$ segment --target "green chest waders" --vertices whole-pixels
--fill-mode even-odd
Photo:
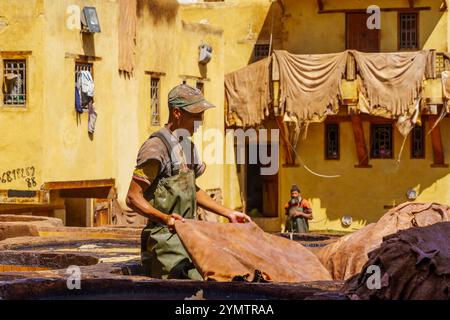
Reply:
[[[147,275],[153,278],[172,279],[186,279],[203,280],[201,276],[195,268],[188,254],[184,248],[177,234],[172,234],[165,225],[153,222],[150,222],[143,230],[141,236],[141,260]],[[196,193],[195,176],[192,170],[184,171],[174,170],[171,176],[158,179],[153,183],[156,185],[150,188],[148,198],[153,207],[167,214],[177,213],[187,219],[196,219]],[[167,138],[156,134],[156,136],[162,139],[171,154],[172,147],[168,143]]]

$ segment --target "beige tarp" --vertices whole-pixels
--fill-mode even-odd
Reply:
[[[428,51],[388,53],[364,53],[356,51],[351,51],[351,54],[355,57],[358,69],[362,79],[360,99],[366,100],[361,104],[363,111],[376,115],[395,118],[403,115],[412,116],[417,109],[417,103],[421,97],[422,85],[428,60]]]
[[[137,0],[119,0],[119,70],[129,73],[133,72],[135,66],[136,44],[137,15]]]
[[[270,101],[269,88],[269,66],[272,58],[266,58],[241,69],[226,75],[225,78],[225,89],[228,106],[227,111],[227,125],[238,125],[244,127],[259,125],[265,118],[268,114],[268,106]]]
[[[341,96],[341,81],[346,71],[347,51],[341,53],[331,54],[299,55],[290,54],[286,51],[275,51],[275,56],[279,67],[280,87],[280,105],[282,111],[295,116],[299,123],[320,119],[328,115],[337,113],[339,109],[339,100]]]
[[[331,280],[330,275],[314,254],[300,244],[281,237],[266,233],[253,223],[238,224],[197,221],[189,220],[185,222],[176,222],[176,231],[195,265],[205,280],[230,281],[237,278],[255,282],[255,277],[261,276],[264,280],[278,282],[289,282],[326,281]]]
[[[396,233],[397,231],[410,228],[414,226],[425,226],[444,221],[450,221],[450,206],[431,203],[405,203],[394,208],[389,211],[376,223],[371,224],[351,234],[344,236],[337,242],[326,246],[318,251],[317,255],[321,261],[331,274],[334,280],[344,280],[360,272],[362,268],[368,259],[368,253],[377,248],[381,244],[383,237]]]
[[[404,300],[450,300],[450,222],[442,222],[427,227],[404,230],[385,238],[380,247],[369,254],[369,260],[364,267],[361,273],[348,281],[342,290],[353,299],[395,300],[399,299]],[[380,288],[370,289],[367,284],[374,284],[373,277],[373,266],[379,266],[381,271],[380,278]]]

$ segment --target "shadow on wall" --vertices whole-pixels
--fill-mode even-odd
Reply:
[[[177,17],[179,6],[177,0],[137,0],[137,11],[138,17],[141,17],[146,10],[154,19],[155,24],[162,22],[164,20],[169,23],[174,21]]]

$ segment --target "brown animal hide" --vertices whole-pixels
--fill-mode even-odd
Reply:
[[[199,221],[191,221],[181,222],[177,221],[175,226],[177,233],[199,272],[205,280],[230,281],[238,279],[250,281],[297,282],[303,282],[325,280],[331,280],[329,273],[321,264],[315,255],[299,243],[266,233],[254,223],[239,224],[235,223],[218,223]],[[255,279],[259,277],[263,279]]]
[[[377,248],[381,244],[383,237],[396,233],[397,231],[407,229],[416,226],[426,226],[441,222],[450,220],[450,207],[446,205],[441,205],[434,203],[405,203],[394,208],[389,211],[376,223],[371,224],[351,234],[345,236],[335,243],[328,245],[317,252],[319,259],[331,274],[334,280],[345,280],[360,272],[362,268],[368,259],[368,253]]]

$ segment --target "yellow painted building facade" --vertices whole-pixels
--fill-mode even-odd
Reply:
[[[163,14],[143,8],[139,14],[136,44],[136,64],[132,77],[119,73],[118,55],[119,49],[119,0],[9,0],[0,2],[0,51],[2,59],[27,59],[27,103],[25,107],[0,106],[0,190],[38,190],[45,182],[114,179],[118,200],[123,205],[138,148],[149,135],[160,127],[151,125],[151,77],[160,78],[160,126],[167,120],[167,91],[184,80],[193,86],[203,82],[205,97],[218,107],[206,113],[205,128],[224,130],[224,75],[247,65],[253,61],[255,45],[271,45],[275,49],[284,49],[294,53],[326,53],[343,51],[346,47],[346,10],[363,9],[374,3],[364,0],[322,0],[324,13],[319,13],[318,2],[314,0],[297,1],[291,0],[226,0],[222,2],[202,2],[179,5],[177,9]],[[268,231],[279,231],[284,223],[283,205],[288,200],[290,184],[298,183],[313,206],[315,218],[310,224],[311,230],[353,230],[375,221],[392,205],[406,201],[405,192],[414,187],[419,193],[418,201],[450,202],[450,180],[448,168],[430,168],[433,159],[430,136],[426,138],[424,160],[410,160],[410,143],[406,144],[400,165],[389,159],[370,160],[371,168],[354,168],[357,161],[351,122],[340,122],[341,158],[333,161],[324,159],[324,124],[310,124],[307,140],[300,140],[297,150],[303,161],[314,170],[324,174],[340,174],[340,179],[325,179],[313,176],[300,167],[280,167],[278,178],[278,218],[258,218],[258,223]],[[425,49],[435,49],[440,52],[448,51],[449,26],[447,10],[441,10],[442,0],[418,0],[413,2],[416,8],[431,7],[419,12],[419,47]],[[91,138],[87,132],[87,113],[78,118],[74,107],[74,70],[76,61],[87,57],[92,64],[95,84],[95,104],[98,114],[96,130]],[[222,189],[224,205],[239,208],[246,200],[234,165],[210,165],[198,184],[205,189]],[[381,13],[380,52],[398,51],[398,12],[394,8],[409,8],[409,2],[380,0]],[[71,5],[96,7],[102,31],[90,36],[67,27]],[[206,68],[198,65],[198,46],[205,42],[213,47],[213,58]],[[450,130],[449,118],[440,124],[446,160],[450,157],[447,138]],[[425,88],[431,98],[440,98],[439,80]],[[2,179],[3,174],[24,168],[26,176]],[[354,221],[350,228],[344,228],[340,222],[342,215],[351,215]],[[394,153],[398,153],[402,141],[398,132],[394,132]],[[354,86],[345,83],[345,95],[350,98],[356,95]],[[370,122],[364,120],[365,137],[369,138]],[[0,204],[0,210],[10,210],[18,205]],[[57,194],[50,201],[63,205]]]
[[[205,115],[205,127],[224,128],[223,107],[224,47],[223,30],[218,27],[183,20],[181,7],[174,6],[168,11],[156,13],[147,8],[140,8],[137,30],[136,47],[136,65],[131,76],[119,72],[118,56],[119,48],[119,1],[112,0],[60,1],[31,0],[7,1],[0,2],[0,50],[2,62],[14,59],[26,60],[26,106],[1,105],[0,110],[0,177],[0,190],[39,190],[45,183],[55,182],[91,181],[113,179],[119,202],[123,205],[139,147],[151,133],[159,129],[167,120],[167,93],[173,87],[184,82],[194,86],[202,83],[206,98],[218,107]],[[91,63],[95,87],[94,105],[98,114],[95,133],[88,135],[88,113],[77,115],[74,105],[75,66],[78,61]],[[96,7],[102,32],[93,34],[80,33],[79,28],[72,28],[70,22],[77,7]],[[63,209],[64,203],[57,193],[52,192],[45,206],[23,206],[8,203],[11,199],[3,198],[0,210],[5,212],[22,208],[25,214],[44,207]],[[205,189],[224,189],[224,172],[220,166],[210,166],[198,183]],[[150,87],[152,78],[159,79],[160,126],[151,125],[152,116]],[[204,67],[198,64],[199,46],[204,43],[210,44],[214,51],[212,60]]]

